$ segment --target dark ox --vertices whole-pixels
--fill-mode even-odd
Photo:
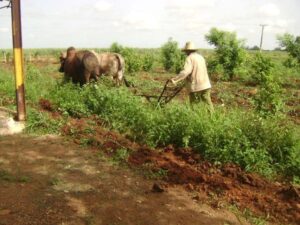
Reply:
[[[100,70],[99,62],[97,57],[93,52],[85,50],[80,51],[76,51],[75,48],[71,47],[67,49],[67,53],[66,55],[62,54],[60,58],[60,61],[61,65],[59,71],[60,72],[64,73],[64,78],[66,81],[70,80],[74,83],[79,83],[81,86],[85,84],[90,82],[91,79],[95,79],[97,81],[100,74],[99,68]]]

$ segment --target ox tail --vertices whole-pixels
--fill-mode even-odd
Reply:
[[[119,54],[115,53],[117,54],[115,54],[117,59],[118,59],[118,71],[121,71],[123,75],[122,79],[124,82],[126,86],[127,87],[131,87],[130,83],[128,81],[125,77],[124,75],[125,69],[125,63],[123,57]]]

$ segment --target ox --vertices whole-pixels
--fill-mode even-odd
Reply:
[[[99,70],[100,68],[98,59],[93,52],[84,50],[80,51],[76,51],[74,47],[71,47],[67,49],[67,51],[66,55],[64,54],[61,55],[60,60],[61,65],[59,71],[60,72],[64,73],[64,79],[67,80],[72,80],[73,83],[79,83],[81,86],[89,82],[90,82],[91,77],[97,81],[99,74],[100,76],[100,72]]]
[[[125,67],[125,63],[124,59],[120,54],[114,53],[102,53],[98,54],[94,52],[98,59],[100,67],[99,69],[100,75],[109,75],[113,77],[113,79],[117,85],[118,86],[120,86],[121,82],[124,80],[125,85],[128,87],[130,86],[128,82],[125,78],[124,75]]]

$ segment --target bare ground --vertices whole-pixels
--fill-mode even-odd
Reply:
[[[221,224],[249,224],[243,219],[238,217],[228,210],[224,209],[214,209],[200,200],[193,200],[194,193],[188,192],[181,186],[170,186],[162,192],[153,191],[153,180],[146,179],[126,167],[117,165],[94,149],[84,148],[57,136],[49,136],[33,137],[21,135],[0,137],[0,225],[65,224],[103,224],[107,225],[132,224],[147,225],[156,224]]]

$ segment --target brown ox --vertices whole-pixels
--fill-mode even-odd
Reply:
[[[89,83],[91,78],[97,80],[100,73],[99,68],[100,70],[99,62],[97,57],[93,52],[85,50],[80,51],[76,51],[75,48],[71,47],[67,49],[67,54],[62,54],[60,58],[60,61],[61,65],[59,71],[60,72],[64,73],[64,76],[65,80],[72,80],[73,83],[79,83],[81,86],[87,83]]]

